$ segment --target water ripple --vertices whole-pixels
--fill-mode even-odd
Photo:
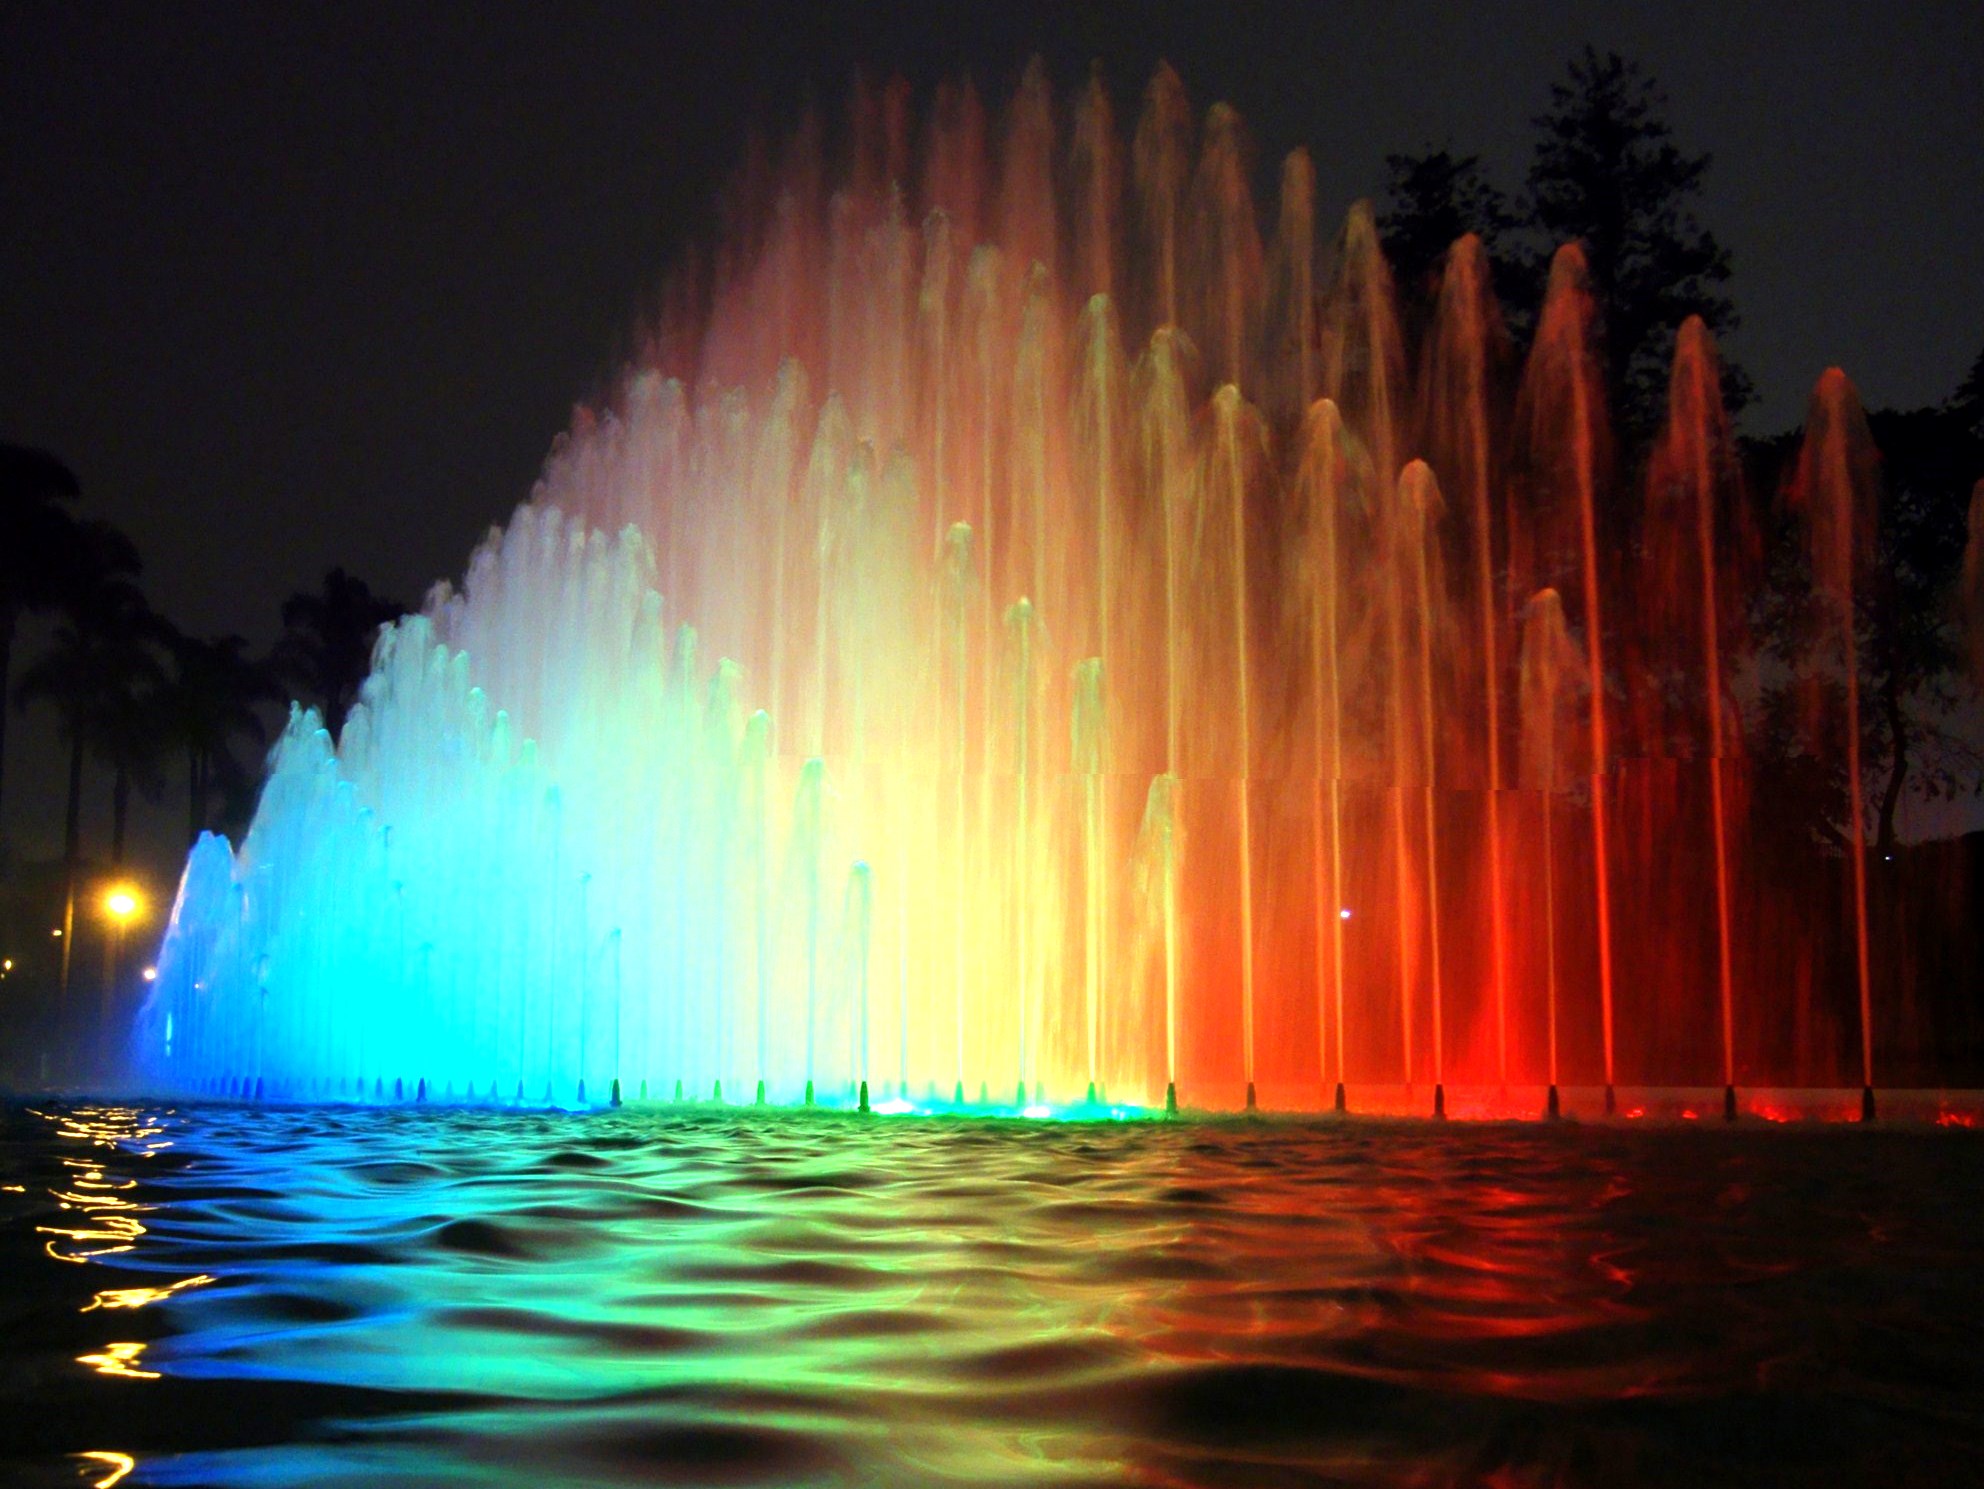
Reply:
[[[736,1112],[508,1113],[80,1107],[0,1109],[0,1479],[52,1485],[115,1472],[128,1484],[818,1484],[1487,1485],[1976,1483],[1984,1480],[1984,1249],[1976,1244],[1984,1145],[1974,1134],[1351,1123],[1067,1126]]]

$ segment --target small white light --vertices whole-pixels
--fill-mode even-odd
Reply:
[[[61,927],[56,927],[51,930],[52,937],[59,939],[63,933]]]
[[[1352,910],[1348,907],[1344,907],[1339,909],[1339,918],[1342,920],[1348,920],[1352,918]]]
[[[155,980],[157,976],[157,968],[148,966],[143,969],[142,976],[144,981],[151,982]]]

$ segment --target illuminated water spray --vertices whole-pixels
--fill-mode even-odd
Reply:
[[[1734,904],[1759,860],[1747,797],[1729,528],[1742,504],[1706,332],[1681,330],[1668,428],[1649,477],[1645,541],[1625,542],[1582,256],[1560,251],[1526,369],[1513,366],[1479,242],[1456,243],[1411,338],[1368,206],[1319,234],[1309,154],[1282,161],[1271,213],[1257,211],[1240,116],[1221,104],[1196,121],[1177,74],[1161,68],[1127,132],[1097,78],[1060,108],[1037,65],[998,115],[964,85],[941,88],[917,127],[900,89],[858,96],[841,146],[810,123],[736,196],[712,274],[684,273],[609,399],[574,416],[528,502],[377,646],[373,673],[337,740],[294,713],[243,843],[204,837],[191,853],[133,1053],[143,1080],[166,1090],[311,1099],[908,1103],[1345,1106],[1347,1088],[1455,1088],[1627,1080],[1688,984],[1719,993],[1695,1043],[1732,1092],[1742,1052],[1735,989],[1767,1030],[1774,947],[1746,939]],[[1869,447],[1843,378],[1821,383],[1800,483],[1849,718],[1858,715],[1850,609],[1872,529]],[[1658,914],[1631,876],[1669,852],[1706,854],[1716,911],[1703,935]],[[1666,754],[1644,735],[1656,655],[1700,679],[1698,745]],[[1650,757],[1705,778],[1709,811],[1651,808],[1634,772]],[[1860,854],[1854,856],[1861,1078],[1873,1085],[1873,986]],[[1858,783],[1858,727],[1826,736]]]

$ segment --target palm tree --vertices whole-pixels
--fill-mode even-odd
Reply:
[[[156,802],[164,787],[162,765],[169,740],[163,723],[167,678],[155,655],[145,659],[145,666],[134,653],[129,685],[106,695],[92,749],[99,763],[112,772],[112,829],[109,859],[113,871],[124,865],[131,794],[134,788],[147,800]]]
[[[130,576],[138,571],[138,556],[129,541],[106,524],[77,519],[64,505],[79,495],[77,478],[57,458],[41,450],[0,443],[0,789],[4,788],[5,747],[11,679],[11,653],[20,617],[58,609],[93,574]]]
[[[69,755],[64,851],[64,911],[60,990],[67,995],[75,927],[75,899],[81,855],[81,805],[85,757],[91,753],[111,763],[115,778],[113,856],[121,858],[130,784],[143,770],[148,747],[141,741],[151,717],[144,700],[156,695],[165,680],[158,653],[164,632],[135,584],[121,577],[99,575],[96,584],[69,597],[67,619],[57,628],[50,649],[25,671],[15,694],[20,703],[46,701],[56,710]]]
[[[273,664],[301,701],[315,705],[335,740],[367,677],[380,629],[406,613],[404,605],[374,594],[366,583],[338,567],[326,573],[320,591],[294,593],[282,606],[284,633],[273,652]]]
[[[186,753],[189,810],[188,843],[214,826],[213,794],[218,788],[225,802],[246,773],[232,751],[238,738],[265,745],[268,731],[257,706],[281,700],[281,690],[268,667],[247,657],[247,642],[237,634],[208,640],[175,635],[169,643],[174,669],[163,700],[170,735]]]

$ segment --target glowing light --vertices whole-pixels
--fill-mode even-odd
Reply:
[[[1352,919],[1352,910],[1348,907],[1344,907],[1339,910],[1339,919],[1346,921]]]
[[[153,966],[146,966],[142,971],[142,977],[145,982],[149,983],[155,981],[157,977],[157,969]]]
[[[208,1284],[215,1280],[212,1276],[201,1274],[172,1283],[162,1288],[139,1287],[135,1288],[101,1290],[80,1310],[85,1313],[102,1309],[137,1309],[163,1300],[182,1290]]]
[[[142,895],[134,885],[127,883],[117,883],[105,890],[101,901],[104,914],[121,927],[141,915],[144,907]]]
[[[136,1461],[131,1455],[108,1451],[86,1451],[71,1455],[79,1459],[101,1464],[108,1468],[109,1472],[102,1477],[91,1482],[94,1489],[109,1489],[118,1484],[134,1470]]]
[[[159,1373],[138,1368],[137,1363],[147,1346],[142,1342],[115,1342],[104,1345],[102,1352],[77,1357],[77,1361],[107,1376],[136,1379],[158,1379]]]

